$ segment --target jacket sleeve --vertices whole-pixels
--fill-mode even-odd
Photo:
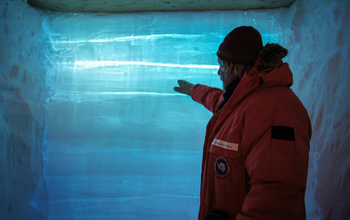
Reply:
[[[310,126],[309,122],[306,118],[295,116],[285,106],[274,106],[258,110],[246,119],[242,135],[242,145],[244,148],[245,166],[247,173],[247,194],[244,201],[241,213],[237,215],[237,220],[267,219],[271,220],[278,219],[299,219],[305,215],[304,195],[305,194],[308,164],[310,134]]]
[[[224,93],[223,90],[217,88],[209,87],[204,85],[196,84],[192,89],[191,96],[193,100],[201,104],[206,108],[214,114],[219,105],[223,100],[223,98],[222,94]]]

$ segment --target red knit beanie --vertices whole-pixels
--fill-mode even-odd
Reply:
[[[234,29],[225,37],[218,50],[217,53],[218,58],[229,63],[248,65],[254,66],[255,62],[258,57],[260,50],[263,50],[262,38],[260,34],[257,30],[250,26],[242,26]]]

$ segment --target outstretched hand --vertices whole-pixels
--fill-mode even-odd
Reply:
[[[179,87],[174,87],[174,90],[177,92],[185,94],[191,96],[191,92],[194,85],[194,84],[188,82],[184,80],[178,80]]]

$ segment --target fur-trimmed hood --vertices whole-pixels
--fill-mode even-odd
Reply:
[[[243,76],[241,81],[236,88],[234,92],[230,98],[230,100],[227,104],[232,108],[238,104],[242,100],[251,93],[260,90],[273,87],[290,87],[293,83],[293,76],[288,64],[282,62],[282,58],[283,58],[288,54],[288,50],[284,48],[278,44],[267,44],[260,52],[259,57],[253,67],[248,73]]]
[[[259,57],[261,58],[260,62],[257,67],[259,71],[262,71],[268,68],[275,68],[282,62],[282,58],[284,58],[287,56],[288,52],[288,50],[280,45],[279,44],[271,43],[267,43],[261,51],[260,50]]]

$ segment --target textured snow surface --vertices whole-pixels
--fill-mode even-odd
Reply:
[[[236,27],[242,25],[252,25],[262,33],[264,43],[277,42],[290,50],[287,60],[294,74],[294,84],[292,88],[302,101],[309,112],[313,128],[310,155],[310,166],[306,197],[307,219],[350,219],[350,174],[349,121],[350,45],[349,38],[350,2],[346,0],[298,0],[290,8],[263,11],[167,12],[104,15],[94,14],[58,14],[44,13],[31,8],[21,1],[4,0],[0,4],[0,71],[0,219],[196,219],[198,213],[201,158],[206,124],[211,116],[209,112],[186,96],[175,93],[173,89],[178,78],[221,88],[217,70],[216,50],[226,34]]]
[[[39,198],[45,195],[45,186],[44,181],[41,177],[43,172],[43,140],[45,124],[44,117],[46,110],[45,102],[46,90],[45,80],[46,70],[46,62],[42,51],[42,26],[44,14],[31,8],[25,2],[1,0],[0,5],[0,124],[0,219],[39,219],[43,216],[44,206],[39,212],[30,203],[35,193]]]
[[[311,142],[310,161],[306,198],[307,215],[308,219],[350,219],[350,99],[350,6],[350,0],[338,0],[334,1],[326,0],[317,1],[305,0],[296,2],[291,8],[285,19],[284,45],[289,49],[290,53],[288,60],[294,73],[294,84],[293,89],[303,102],[310,115],[313,129],[313,136]]]

